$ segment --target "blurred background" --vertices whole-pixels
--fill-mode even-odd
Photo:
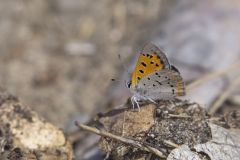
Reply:
[[[187,95],[184,99],[198,102],[208,109],[214,102],[228,87],[238,77],[240,52],[240,1],[234,0],[203,0],[199,1],[183,0],[134,0],[130,1],[124,0],[41,0],[10,0],[6,1],[2,0],[0,7],[0,86],[20,98],[22,102],[37,112],[48,121],[61,128],[68,136],[77,130],[74,124],[75,119],[83,123],[90,121],[98,112],[105,112],[109,109],[125,103],[130,94],[123,81],[129,78],[122,66],[126,66],[130,72],[135,64],[139,51],[146,42],[153,42],[164,50],[170,60],[181,72],[186,84],[202,78],[205,75],[222,71],[232,65],[237,64],[235,68],[228,70],[227,75],[208,80],[188,91]],[[74,145],[76,159],[101,159],[101,152],[96,148],[97,137],[93,136],[87,140],[78,140]],[[236,109],[240,105],[239,91],[238,87],[228,98],[223,105]],[[112,83],[111,78],[119,80]],[[121,61],[117,56],[121,54]]]

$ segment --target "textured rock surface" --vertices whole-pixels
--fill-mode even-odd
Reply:
[[[1,141],[0,145],[1,151],[0,155],[0,159],[4,160],[8,158],[12,160],[16,160],[17,159],[21,160],[29,158],[35,159],[46,160],[72,160],[72,149],[70,144],[61,130],[37,115],[37,113],[33,111],[29,108],[21,104],[17,98],[5,92],[0,92],[0,137]]]
[[[190,148],[186,145],[184,145],[180,147],[173,150],[170,154],[167,160],[185,159],[188,160],[209,160],[207,159],[214,160],[220,160],[218,159],[227,160],[239,160],[240,154],[240,130],[231,131],[216,125],[209,123],[209,125],[211,129],[212,139],[206,143],[198,144],[195,145]]]
[[[166,157],[173,148],[164,142],[169,141],[174,143],[178,145],[187,144],[188,146],[192,146],[196,144],[204,143],[211,139],[211,132],[209,127],[207,123],[210,117],[205,110],[201,108],[198,104],[185,102],[186,101],[178,101],[178,100],[174,102],[160,102],[156,105],[151,104],[142,106],[140,111],[136,110],[128,109],[124,108],[120,109],[116,109],[109,112],[101,115],[99,121],[103,125],[102,129],[117,135],[128,138],[131,138],[150,145],[151,146],[158,149],[163,152]],[[148,153],[116,141],[108,138],[102,138],[100,142],[100,146],[105,152],[109,152],[113,159],[135,159],[140,158],[147,159],[147,157],[158,158]],[[132,107],[127,105],[125,106]]]

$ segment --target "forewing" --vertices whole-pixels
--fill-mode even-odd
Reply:
[[[158,47],[151,43],[147,43],[149,44],[146,44],[140,53],[135,69],[132,75],[132,80],[131,78],[132,86],[133,87],[134,87],[138,84],[141,79],[147,76],[156,71],[159,71],[165,69],[170,69],[170,65],[166,56]]]

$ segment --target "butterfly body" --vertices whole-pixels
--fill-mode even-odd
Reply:
[[[143,49],[140,53],[135,69],[132,75],[130,89],[133,95],[131,99],[133,104],[136,103],[139,109],[138,101],[143,100],[149,100],[153,102],[157,100],[171,100],[178,96],[182,96],[185,95],[185,89],[184,85],[183,80],[178,70],[173,66],[171,66],[165,54],[157,47],[151,43],[145,45]]]

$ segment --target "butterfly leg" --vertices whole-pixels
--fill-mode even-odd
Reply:
[[[139,111],[140,111],[140,106],[138,102],[137,97],[133,96],[131,98],[132,105],[134,110],[135,106],[135,102],[136,103]]]
[[[148,98],[148,99],[148,100],[156,104],[158,103],[153,100],[154,99]]]
[[[133,103],[135,103],[134,98],[134,96],[132,96],[131,99],[131,101],[133,109],[135,108],[135,104]]]
[[[135,99],[136,105],[137,103],[138,111],[140,111],[140,106],[137,100],[138,99]]]

